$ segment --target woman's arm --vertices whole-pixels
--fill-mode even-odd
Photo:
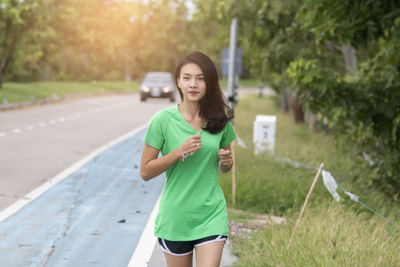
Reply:
[[[169,153],[158,159],[159,150],[147,144],[145,144],[142,152],[142,156],[140,170],[140,174],[143,179],[147,181],[159,175],[164,172],[170,167],[178,160],[181,158],[183,153],[188,154],[192,154],[201,148],[201,138],[200,133],[190,137],[186,140],[184,144],[173,150]]]
[[[230,144],[228,145],[219,151],[219,170],[223,173],[229,172],[233,164],[233,160],[232,155],[231,148]]]
[[[166,155],[158,159],[159,150],[150,146],[147,144],[145,144],[143,149],[140,170],[140,174],[143,179],[147,181],[159,175],[165,171],[177,161],[181,158],[181,153],[178,148],[172,151]]]

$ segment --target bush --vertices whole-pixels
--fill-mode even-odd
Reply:
[[[367,184],[373,183],[397,200],[400,193],[400,84],[381,80],[367,79],[365,74],[366,70],[362,71],[359,77],[353,77],[352,81],[347,81],[325,69],[315,61],[298,60],[292,63],[288,71],[299,96],[302,102],[307,104],[312,111],[328,119],[329,125],[340,137],[348,139],[356,145],[360,152],[366,152],[375,164],[369,169],[378,176],[367,176],[363,182]]]

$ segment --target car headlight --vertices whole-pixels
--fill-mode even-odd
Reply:
[[[168,93],[170,91],[169,87],[164,87],[163,90],[164,93]]]
[[[150,90],[148,86],[143,86],[142,88],[144,92],[148,93]]]

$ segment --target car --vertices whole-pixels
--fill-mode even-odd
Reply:
[[[148,72],[145,77],[141,83],[140,88],[140,100],[145,102],[147,98],[169,98],[171,102],[175,102],[175,98],[176,92],[175,86],[172,74],[168,72]]]

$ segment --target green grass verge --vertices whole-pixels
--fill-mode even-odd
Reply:
[[[234,248],[233,252],[239,256],[241,260],[233,266],[358,266],[398,266],[400,259],[400,243],[399,245],[400,231],[396,231],[385,223],[378,217],[370,217],[365,214],[357,214],[341,205],[332,202],[328,205],[322,204],[315,208],[308,209],[297,231],[289,250],[287,250],[288,243],[298,215],[297,212],[288,217],[288,225],[274,225],[256,232],[249,239],[233,238]]]
[[[273,98],[259,98],[253,95],[240,100],[235,109],[235,128],[238,135],[249,148],[245,149],[236,145],[237,201],[236,208],[249,212],[266,213],[285,216],[288,220],[288,225],[276,225],[257,232],[249,241],[233,240],[234,249],[241,258],[240,266],[367,266],[360,263],[373,262],[372,266],[381,266],[382,262],[389,266],[398,260],[396,251],[400,251],[400,244],[394,242],[399,236],[400,229],[392,230],[396,227],[389,225],[382,219],[348,198],[342,191],[338,190],[342,198],[339,203],[335,202],[323,185],[321,177],[318,182],[309,202],[292,250],[286,251],[287,243],[300,209],[317,170],[291,166],[287,162],[278,161],[267,154],[254,156],[252,143],[253,125],[256,114],[277,115],[275,155],[309,165],[318,167],[321,162],[325,162],[325,170],[330,171],[337,181],[353,193],[359,196],[361,201],[396,221],[400,218],[398,203],[393,203],[383,195],[357,182],[357,177],[370,175],[371,171],[366,166],[359,153],[344,141],[336,141],[332,136],[311,131],[304,125],[295,125],[290,114],[281,113],[277,107]],[[220,175],[220,182],[230,207],[231,201],[231,173]],[[335,239],[339,246],[328,245]],[[371,249],[367,248],[370,241],[374,243]]]
[[[260,82],[261,81],[252,79],[244,80],[240,79],[239,82],[239,86],[242,87],[258,87]],[[227,88],[228,83],[227,79],[221,79],[220,82],[220,86],[223,88]]]
[[[133,82],[129,83],[123,82],[116,82],[100,81],[95,83],[91,82],[84,83],[82,82],[43,82],[21,83],[8,82],[3,84],[3,87],[0,91],[0,104],[2,104],[4,99],[11,103],[28,101],[34,99],[39,99],[50,98],[55,94],[59,96],[81,93],[116,91],[121,92],[131,90],[138,90],[139,86],[139,82]]]
[[[242,87],[258,87],[260,83],[260,81],[256,79],[250,79],[246,80],[239,80],[239,85]],[[265,85],[264,86],[265,88]]]

